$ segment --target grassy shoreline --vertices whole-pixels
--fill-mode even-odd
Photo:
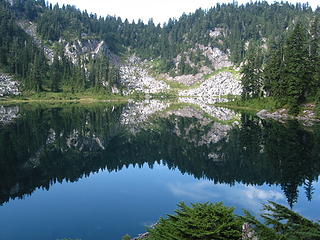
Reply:
[[[49,102],[47,103],[54,102],[56,103],[61,102],[107,102],[118,101],[128,101],[131,96],[127,96],[104,94],[100,92],[79,92],[75,93],[67,92],[42,92],[38,93],[32,92],[26,92],[21,95],[17,96],[13,96],[0,98],[0,103],[17,103],[40,102]]]

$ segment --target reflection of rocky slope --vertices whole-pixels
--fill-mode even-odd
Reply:
[[[19,107],[15,106],[11,107],[12,106],[6,107],[8,106],[0,106],[0,124],[8,124],[14,121],[15,119],[19,117]]]
[[[175,127],[174,132],[179,138],[182,138],[195,145],[196,146],[209,145],[213,143],[217,143],[218,142],[227,136],[228,132],[232,129],[232,125],[223,124],[213,121],[209,118],[205,116],[203,111],[195,109],[191,107],[184,107],[184,108],[176,110],[166,113],[167,116],[174,116],[169,119],[175,123]],[[186,118],[196,119],[196,121],[191,123],[185,127],[179,126],[179,119]],[[193,134],[201,129],[201,133],[202,134],[198,135]],[[217,109],[218,112],[222,109]],[[233,118],[230,115],[229,119]]]
[[[233,122],[235,122],[240,119],[240,114],[236,114],[233,110],[225,108],[217,107],[213,105],[209,105],[214,103],[226,101],[225,99],[221,98],[211,98],[211,102],[206,102],[202,97],[196,98],[180,97],[179,100],[181,102],[195,105],[199,107],[207,114],[219,121],[229,121],[233,120]]]
[[[126,107],[120,118],[120,123],[128,127],[131,133],[135,133],[135,132],[139,131],[140,127],[141,127],[140,123],[147,123],[147,122],[152,115],[167,108],[170,104],[168,103],[157,100],[144,100],[146,101],[129,103]]]

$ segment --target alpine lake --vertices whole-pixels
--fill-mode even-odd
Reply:
[[[110,103],[80,104],[75,103],[55,104],[24,104],[0,106],[0,240],[53,240],[67,238],[87,240],[119,240],[126,234],[133,236],[145,232],[146,227],[155,224],[159,218],[174,212],[178,203],[182,201],[188,204],[196,202],[222,202],[226,205],[235,207],[235,213],[241,214],[243,208],[255,214],[259,214],[263,204],[269,200],[288,206],[305,217],[319,221],[320,211],[320,184],[318,180],[320,173],[320,125],[306,126],[296,121],[280,122],[260,119],[251,113],[235,111],[210,105],[179,104],[156,100],[148,100],[123,104]]]

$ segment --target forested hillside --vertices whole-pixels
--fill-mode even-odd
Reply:
[[[102,17],[80,10],[73,6],[62,6],[46,4],[44,0],[13,0],[9,2],[0,0],[0,68],[21,78],[24,82],[24,88],[39,91],[46,89],[53,91],[68,89],[73,91],[90,88],[111,90],[112,85],[119,86],[119,70],[114,56],[126,56],[135,54],[143,59],[154,60],[153,67],[156,72],[169,72],[174,75],[193,74],[197,73],[202,66],[209,66],[213,70],[207,55],[203,53],[205,48],[222,50],[236,66],[249,61],[250,57],[263,69],[272,52],[291,32],[298,21],[306,34],[306,38],[310,40],[310,26],[319,12],[319,8],[314,11],[306,4],[275,3],[270,5],[266,2],[249,3],[245,5],[231,4],[218,4],[207,10],[199,9],[188,15],[184,14],[178,19],[170,19],[163,26],[157,25],[150,19],[148,23],[138,22],[130,22],[126,19],[110,16]],[[71,46],[67,51],[72,52],[76,43],[85,41],[99,41],[106,45],[105,49],[94,56],[79,54],[72,58],[66,54],[66,46]],[[36,34],[42,42],[42,46],[54,50],[55,56],[51,61],[45,60],[45,52],[21,28],[21,22],[28,23],[32,22],[36,28]],[[260,95],[263,87],[259,79],[257,86],[258,92],[253,89],[245,90],[245,94],[250,97]],[[266,84],[265,92],[271,96],[270,86]]]

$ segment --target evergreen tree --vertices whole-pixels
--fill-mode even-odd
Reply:
[[[291,113],[296,114],[299,112],[299,105],[305,100],[308,89],[311,85],[312,80],[311,75],[309,52],[309,48],[307,40],[307,35],[304,27],[301,22],[298,22],[291,33],[286,41],[284,52],[284,81],[286,86],[287,102],[289,104]]]
[[[313,70],[312,73],[312,84],[310,89],[311,94],[316,95],[318,90],[320,87],[320,17],[316,16],[313,21],[311,26],[310,35],[311,33],[310,52],[310,63]]]
[[[269,53],[269,57],[264,68],[263,73],[263,79],[264,89],[266,93],[267,96],[272,96],[276,99],[284,104],[286,102],[282,99],[284,99],[286,95],[286,85],[284,81],[284,75],[283,50],[283,46],[282,42],[278,43],[274,43],[270,48]]]
[[[37,92],[39,92],[43,90],[43,78],[44,78],[42,65],[43,63],[41,60],[40,54],[37,54],[34,56],[34,60],[32,64],[31,71],[29,78],[29,87],[30,89],[34,89]]]
[[[220,240],[236,240],[240,239],[242,234],[241,229],[243,223],[241,219],[233,214],[234,208],[225,207],[222,203],[211,204],[207,203],[203,204],[194,204],[190,207],[183,203],[180,203],[175,215],[168,215],[168,219],[161,218],[159,222],[154,229],[149,229],[150,235],[147,239],[152,240],[170,240],[174,239],[179,240],[209,240],[213,239]]]
[[[53,63],[52,63],[49,77],[50,81],[50,85],[51,91],[56,92],[60,91],[59,90],[59,84],[61,80],[61,69],[59,60],[57,55],[55,55],[54,58]]]
[[[261,49],[252,43],[250,43],[247,57],[246,58],[246,62],[242,68],[241,72],[243,76],[242,77],[241,79],[243,91],[242,94],[242,100],[246,100],[250,98],[255,98],[259,97],[263,95],[262,90],[262,54]]]

